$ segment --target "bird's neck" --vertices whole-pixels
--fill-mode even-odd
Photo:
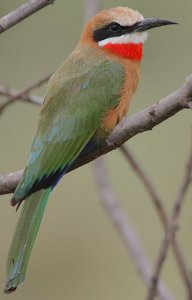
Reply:
[[[140,61],[142,58],[142,52],[143,44],[141,43],[136,43],[118,44],[110,43],[110,42],[104,45],[103,46],[104,49],[116,55],[124,58],[128,58],[134,60]]]

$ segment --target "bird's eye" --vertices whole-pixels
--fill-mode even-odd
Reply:
[[[118,32],[121,28],[120,24],[116,23],[112,23],[110,26],[110,30],[114,32]]]

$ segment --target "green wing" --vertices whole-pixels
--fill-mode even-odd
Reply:
[[[16,190],[13,198],[16,203],[27,196],[31,193],[42,188],[46,188],[52,185],[54,180],[61,175],[65,167],[71,164],[90,140],[100,126],[101,120],[105,113],[111,108],[117,105],[124,75],[123,68],[120,64],[107,60],[103,55],[98,60],[94,55],[90,55],[89,50],[84,49],[84,55],[77,59],[78,47],[68,59],[55,73],[50,80],[48,87],[47,95],[40,115],[41,117],[36,136],[33,142],[26,169],[22,178]]]

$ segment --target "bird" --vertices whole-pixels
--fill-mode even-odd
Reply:
[[[128,112],[129,105],[136,90],[139,78],[140,68],[143,52],[143,45],[148,36],[148,30],[153,28],[178,23],[166,19],[158,18],[144,18],[139,12],[127,7],[114,7],[101,11],[90,19],[83,30],[79,41],[76,47],[50,78],[42,107],[40,113],[36,134],[32,143],[25,170],[11,200],[11,206],[18,206],[23,202],[22,208],[10,248],[7,261],[7,269],[5,289],[4,293],[12,293],[24,281],[29,260],[31,253],[50,193],[77,158],[84,153],[89,153],[103,141]]]

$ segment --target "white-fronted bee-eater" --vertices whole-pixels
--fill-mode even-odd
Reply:
[[[32,144],[26,168],[11,200],[12,205],[19,205],[23,200],[24,203],[8,255],[5,293],[13,292],[24,280],[29,259],[48,199],[51,192],[71,165],[83,151],[90,151],[106,138],[116,125],[127,113],[130,102],[137,87],[139,76],[143,45],[148,35],[147,31],[152,28],[176,23],[168,20],[155,18],[144,19],[139,12],[126,7],[117,7],[102,11],[91,19],[85,27],[77,46],[55,73],[51,76],[41,112],[36,134]]]

